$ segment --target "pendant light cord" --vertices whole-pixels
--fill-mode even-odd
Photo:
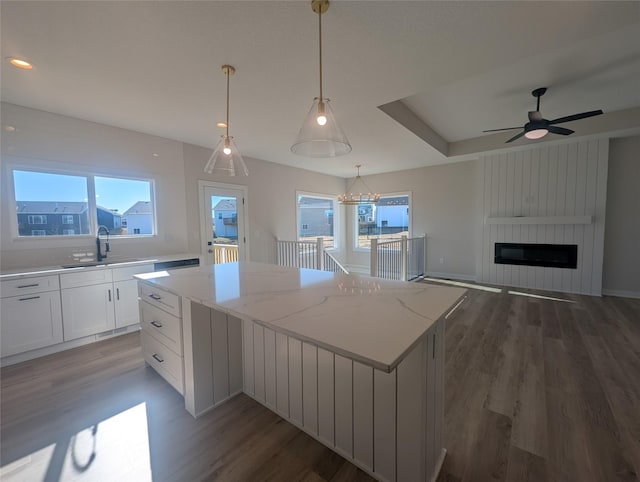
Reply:
[[[230,76],[230,72],[228,68],[226,73],[227,79],[227,95],[226,102],[227,100],[226,121],[226,136],[228,139],[229,135],[228,133],[229,131],[229,96]]]
[[[320,84],[320,97],[319,102],[323,102],[323,88],[322,81],[323,83],[322,62],[322,24],[321,20],[322,14],[322,5],[320,5],[318,14],[319,16],[319,62]]]

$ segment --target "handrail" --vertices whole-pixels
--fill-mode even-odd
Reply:
[[[291,241],[276,239],[276,257],[278,265],[322,270],[327,271],[349,273],[324,247],[324,240],[321,236],[314,241]]]
[[[373,277],[378,277],[397,280],[408,281],[424,276],[426,269],[425,263],[426,257],[426,235],[409,239],[404,234],[400,239],[380,241],[375,238],[371,240],[370,275]]]

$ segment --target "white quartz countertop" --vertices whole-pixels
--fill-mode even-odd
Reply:
[[[0,272],[0,280],[7,280],[19,278],[76,272],[80,270],[91,270],[132,266],[185,259],[199,258],[200,254],[187,254],[179,254],[143,257],[139,258],[130,258],[122,256],[112,256],[107,258],[100,263],[96,262],[86,263],[77,263],[77,266],[71,267],[63,267],[63,265],[43,267],[34,267],[8,270]],[[72,266],[72,263],[65,266]]]
[[[248,319],[385,371],[391,371],[439,318],[448,312],[465,293],[466,289],[417,283],[398,282],[356,275],[347,275],[316,270],[292,268],[251,262],[240,262],[137,275],[136,278],[209,307],[223,311],[243,319]]]

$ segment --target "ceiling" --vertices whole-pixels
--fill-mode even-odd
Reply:
[[[548,119],[601,108],[606,115],[565,125],[580,133],[580,123],[588,123],[590,133],[606,131],[608,113],[629,109],[631,124],[617,123],[617,128],[640,128],[640,2],[520,2],[334,1],[323,18],[324,91],[354,149],[349,155],[332,159],[313,159],[296,156],[289,149],[318,90],[317,18],[307,1],[95,2],[86,1],[2,2],[0,6],[2,57],[23,56],[36,65],[32,71],[21,71],[2,61],[1,96],[3,101],[213,148],[222,132],[214,126],[225,117],[225,77],[219,67],[227,63],[237,67],[231,82],[231,133],[243,155],[349,178],[360,162],[363,175],[458,161],[455,148],[483,135],[481,130],[525,124],[527,112],[536,106],[530,90],[543,86],[550,88],[542,100],[541,111]],[[379,107],[392,103],[412,116],[420,128],[408,129]],[[504,140],[516,133],[511,131],[482,138],[486,149],[503,147]],[[421,128],[431,136],[415,135]]]

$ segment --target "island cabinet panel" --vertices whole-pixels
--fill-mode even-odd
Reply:
[[[264,333],[264,357],[265,361],[264,365],[265,369],[265,402],[267,406],[274,410],[276,409],[276,391],[277,387],[276,372],[276,344],[275,333],[272,329],[265,328]]]
[[[361,462],[368,470],[373,470],[373,368],[369,367],[358,362],[353,362],[353,454],[354,458]]]
[[[230,397],[242,392],[243,386],[243,369],[242,346],[242,320],[231,315],[227,315],[228,352],[229,360],[229,385]]]
[[[434,436],[434,449],[435,453],[436,467],[444,462],[443,439],[444,407],[444,378],[445,344],[444,321],[437,324],[434,336],[436,337],[434,358],[435,366],[435,389],[433,394],[435,407]]]
[[[436,395],[435,384],[436,373],[435,350],[434,350],[436,342],[435,329],[430,329],[426,337],[427,343],[427,348],[426,352],[427,360],[426,366],[427,374],[427,386],[426,403],[427,407],[426,416],[426,427],[428,428],[426,440],[426,464],[427,468],[435,466],[436,460],[435,434],[436,418],[435,395]]]
[[[230,394],[229,383],[229,353],[227,323],[227,316],[223,313],[215,310],[211,310],[211,325],[212,329],[211,342],[213,353],[213,385],[214,403],[218,403],[228,398]]]
[[[375,472],[388,481],[396,481],[396,381],[397,369],[389,373],[374,369],[373,391],[374,397],[374,435],[373,439],[374,449]]]
[[[318,377],[317,348],[313,345],[302,342],[303,366],[303,424],[305,428],[314,435],[318,435]]]
[[[317,361],[318,365],[318,436],[324,443],[334,447],[335,442],[334,431],[334,354],[321,348],[317,348],[317,353],[318,357]]]
[[[289,365],[288,348],[288,337],[280,333],[275,333],[276,353],[276,404],[277,410],[284,418],[289,418],[289,378],[288,369]]]
[[[353,457],[353,361],[337,354],[335,354],[335,446],[340,453],[348,457]]]
[[[426,399],[426,340],[422,340],[402,361],[397,368],[397,426],[396,430],[397,438],[397,481],[425,481],[426,471],[424,454],[425,438],[425,431],[419,428],[426,426]]]
[[[244,389],[245,393],[253,397],[255,392],[254,377],[254,323],[247,320],[243,320],[243,339],[244,371]]]
[[[186,301],[182,302],[183,312],[184,366],[185,388],[185,406],[192,415],[197,416],[222,403],[242,391],[242,354],[243,348],[242,325],[239,319],[195,302]]]
[[[265,368],[264,363],[265,359],[264,350],[264,327],[254,324],[253,330],[254,340],[254,382],[255,398],[260,402],[265,403]]]
[[[289,337],[288,341],[289,345],[289,403],[290,419],[299,426],[303,426],[303,413],[302,390],[302,342],[296,339]]]

